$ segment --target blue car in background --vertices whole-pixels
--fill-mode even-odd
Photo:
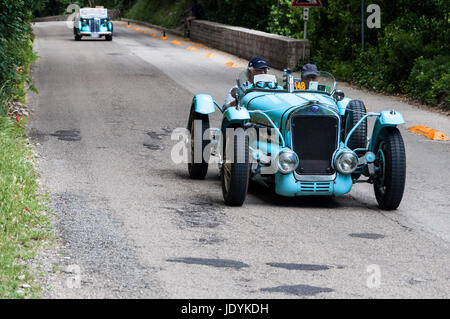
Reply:
[[[80,41],[82,37],[98,38],[105,37],[105,40],[111,41],[113,36],[113,25],[108,16],[107,9],[103,8],[81,8],[78,15],[75,18],[73,32],[74,30],[74,37],[76,41]]]
[[[328,196],[338,196],[348,193],[354,184],[364,182],[372,184],[379,207],[384,210],[396,210],[402,199],[405,185],[406,163],[404,143],[397,125],[405,123],[402,115],[392,109],[376,113],[367,112],[363,102],[344,97],[344,93],[338,89],[333,75],[321,71],[318,80],[305,85],[300,76],[288,70],[284,71],[281,86],[274,74],[255,75],[252,84],[249,80],[245,69],[237,80],[237,86],[231,91],[238,105],[224,110],[207,94],[196,94],[192,101],[187,128],[189,133],[186,143],[188,151],[188,169],[191,179],[203,179],[206,175],[211,154],[218,158],[224,200],[226,205],[237,206],[244,204],[250,180],[274,189],[277,194],[288,197],[317,195]],[[209,128],[209,114],[214,113],[216,108],[222,112],[221,129]],[[375,119],[369,140],[367,119],[370,117]]]

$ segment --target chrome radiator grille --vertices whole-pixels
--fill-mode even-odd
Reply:
[[[100,30],[100,20],[98,19],[90,19],[89,22],[90,32],[93,32],[98,33]]]

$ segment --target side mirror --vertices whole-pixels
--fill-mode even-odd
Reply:
[[[334,94],[333,96],[336,101],[342,101],[344,99],[345,95],[343,91],[339,90],[337,90]]]

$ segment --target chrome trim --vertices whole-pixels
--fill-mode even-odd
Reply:
[[[320,107],[326,108],[329,111],[336,117],[338,118],[339,131],[338,138],[338,144],[339,146],[340,139],[341,121],[341,117],[337,110],[335,110],[332,108],[326,105],[320,104],[320,102],[318,103],[309,103],[302,105],[295,109],[290,112],[286,120],[286,131],[289,131],[291,128],[291,120],[294,115],[298,112],[302,110],[307,107],[310,107],[316,105]],[[291,140],[292,138],[292,133],[291,135]],[[291,146],[292,144],[292,139],[291,141]]]
[[[86,32],[79,32],[79,34],[84,35],[90,35],[94,33],[96,33],[100,35],[110,35],[113,33],[109,31],[110,32],[88,32],[84,31]]]
[[[337,173],[335,172],[334,174],[330,175],[300,175],[295,172],[297,171],[294,171],[294,177],[295,177],[297,181],[304,182],[308,182],[333,181],[336,179]]]
[[[334,167],[334,157],[336,152],[340,149],[341,127],[341,118],[340,114],[336,111],[326,106],[324,106],[319,103],[315,103],[313,104],[309,103],[296,109],[291,112],[288,116],[286,122],[286,133],[291,130],[291,123],[292,117],[294,117],[297,112],[305,108],[313,105],[317,105],[320,107],[324,107],[331,112],[333,116],[337,118],[338,126],[337,135],[336,148],[332,155],[331,162],[332,167],[335,171],[332,175],[299,175],[294,169],[294,176],[297,180],[312,181],[330,181],[336,178],[336,169]],[[293,135],[291,132],[290,137],[290,147],[293,151]],[[302,160],[299,156],[299,162]],[[309,179],[303,179],[307,177]]]

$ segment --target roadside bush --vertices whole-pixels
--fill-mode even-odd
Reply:
[[[35,57],[32,50],[32,37],[30,24],[32,8],[36,5],[36,1],[26,0],[28,1],[0,0],[0,6],[2,10],[0,13],[0,101],[3,105],[1,107],[4,115],[5,108],[4,103],[9,99],[14,98],[24,101],[25,92],[23,83],[28,82],[31,86],[31,82],[27,72],[28,66]]]
[[[168,28],[174,28],[180,25],[183,13],[189,5],[188,1],[184,0],[179,1],[155,0],[150,1],[146,0],[138,0],[135,4],[125,15],[128,18],[137,20],[146,21],[150,23]]]
[[[419,99],[421,102],[429,104],[436,105],[450,109],[450,56],[439,55],[431,59],[426,59],[422,56],[415,60],[414,66],[410,75],[407,86],[407,93],[412,97]]]

